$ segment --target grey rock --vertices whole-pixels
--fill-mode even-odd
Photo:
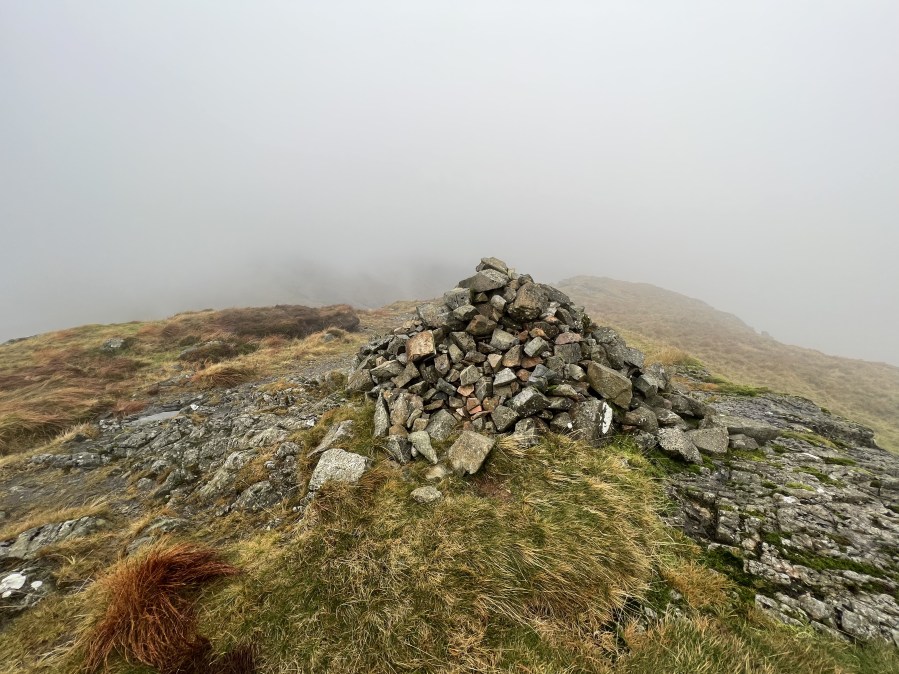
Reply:
[[[507,385],[515,381],[518,381],[518,378],[514,371],[509,368],[505,368],[496,374],[494,381],[494,386],[498,387]]]
[[[355,371],[349,376],[346,388],[348,392],[365,392],[369,391],[376,385],[372,377],[370,369],[361,369]]]
[[[549,305],[549,298],[545,290],[542,286],[532,283],[525,283],[519,289],[514,300],[507,308],[508,315],[515,320],[520,321],[527,321],[539,318],[547,309]]]
[[[489,269],[495,270],[507,276],[508,276],[510,271],[507,264],[503,261],[494,257],[485,257],[482,258],[476,270],[481,271]]]
[[[17,536],[10,545],[0,545],[0,560],[9,559],[27,560],[34,559],[42,549],[50,545],[58,544],[69,540],[86,536],[106,526],[106,520],[96,517],[83,517],[81,518],[48,524],[28,529]]]
[[[450,310],[445,304],[429,303],[421,305],[417,308],[417,312],[423,324],[429,328],[438,328],[447,323],[450,315]]]
[[[389,455],[400,464],[404,465],[410,462],[412,458],[411,449],[412,451],[412,445],[408,438],[397,435],[392,435],[387,438],[386,446],[386,450]]]
[[[428,504],[436,501],[442,498],[442,492],[432,486],[424,486],[413,490],[410,495],[411,499],[420,504]]]
[[[721,427],[710,428],[688,431],[687,434],[697,448],[703,452],[713,454],[726,454],[728,447],[729,437],[726,429]]]
[[[390,424],[390,418],[385,401],[380,395],[375,402],[375,406],[373,424],[373,437],[386,437]]]
[[[526,343],[523,348],[525,354],[532,357],[540,355],[549,350],[550,346],[547,341],[540,337],[535,337]]]
[[[550,404],[548,400],[540,391],[533,387],[527,387],[509,401],[508,406],[521,417],[527,417],[547,408]]]
[[[463,305],[453,310],[452,315],[456,320],[463,322],[469,321],[476,316],[479,315],[478,309],[471,305]]]
[[[123,338],[112,338],[105,341],[101,347],[101,350],[108,353],[114,353],[123,350],[127,344],[127,340]]]
[[[517,445],[523,448],[531,447],[540,443],[540,436],[545,427],[538,423],[536,419],[532,418],[525,418],[516,423],[515,430],[511,437],[515,441]]]
[[[555,415],[550,423],[550,429],[556,433],[562,434],[571,432],[574,428],[573,422],[571,416],[566,412],[561,412]]]
[[[521,416],[511,408],[504,405],[500,405],[492,412],[491,417],[497,431],[500,432],[504,432],[516,422]]]
[[[239,471],[250,462],[257,452],[253,450],[232,452],[208,482],[200,488],[198,494],[204,499],[212,499],[224,493],[230,489]]]
[[[453,470],[458,474],[463,475],[476,473],[481,467],[484,461],[493,447],[495,442],[493,438],[470,431],[464,431],[450,448],[447,454],[447,458]]]
[[[632,398],[632,384],[628,378],[616,371],[591,361],[587,363],[587,376],[590,387],[605,399],[621,407],[627,408]]]
[[[579,343],[576,342],[567,344],[557,345],[554,350],[555,355],[561,358],[564,363],[569,364],[575,364],[582,359],[582,351]]]
[[[472,303],[472,293],[471,289],[458,287],[444,293],[443,298],[445,304],[450,310],[454,310],[461,306]]]
[[[667,398],[671,404],[672,411],[682,416],[688,416],[701,419],[705,417],[707,413],[705,406],[699,401],[691,397],[680,394],[670,394]]]
[[[242,492],[232,507],[251,512],[257,512],[271,507],[277,503],[280,499],[279,495],[275,492],[271,483],[267,480],[255,483]]]
[[[759,445],[755,439],[742,434],[736,434],[729,437],[729,447],[738,450],[747,450],[751,451],[759,448]]]
[[[715,418],[717,423],[725,427],[730,435],[743,435],[754,439],[760,444],[765,444],[775,439],[779,434],[779,430],[774,426],[750,418],[731,415],[721,415]]]
[[[309,456],[322,453],[331,447],[346,443],[353,435],[353,420],[346,420],[332,426],[326,434],[322,441],[318,444],[316,448],[309,453]]]
[[[702,464],[702,459],[697,449],[689,437],[682,430],[675,428],[664,428],[658,431],[658,439],[659,445],[664,452],[670,455],[681,458],[688,462],[698,464]]]
[[[518,337],[498,328],[493,333],[491,338],[490,345],[494,348],[504,352],[519,343]]]
[[[430,418],[426,431],[433,440],[442,441],[448,440],[455,431],[458,425],[455,417],[449,412],[442,409],[433,414]]]
[[[425,458],[432,464],[436,464],[438,460],[436,452],[433,448],[430,441],[430,437],[426,431],[417,431],[409,434],[408,438],[417,453]]]
[[[480,379],[481,373],[475,365],[471,365],[460,372],[460,383],[462,386],[473,385]]]
[[[371,374],[376,380],[383,381],[399,375],[405,370],[405,365],[397,360],[389,360],[376,367],[371,370]]]
[[[594,446],[601,444],[604,439],[610,435],[613,425],[613,411],[611,407],[602,401],[593,398],[589,398],[576,405],[572,413],[572,421],[574,434],[580,439]]]
[[[333,448],[326,451],[321,457],[310,479],[309,486],[309,492],[315,492],[328,481],[351,483],[357,482],[369,467],[371,460],[366,457],[337,448]]]
[[[503,273],[493,269],[485,269],[472,276],[459,282],[459,287],[466,288],[476,293],[480,293],[498,289],[504,286],[510,279]]]
[[[650,409],[644,405],[641,405],[636,408],[625,413],[623,417],[623,424],[633,426],[645,432],[652,433],[656,433],[659,428],[658,420],[656,414]]]

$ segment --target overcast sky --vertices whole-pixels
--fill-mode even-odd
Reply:
[[[649,283],[705,300],[781,340],[842,355],[899,363],[899,3],[894,0],[530,2],[340,2],[163,2],[0,0],[0,340],[71,325],[159,317],[192,308],[342,300],[371,304],[397,297],[428,297],[469,272],[482,255],[495,255],[547,282],[583,273]]]

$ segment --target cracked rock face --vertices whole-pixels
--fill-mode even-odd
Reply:
[[[787,623],[810,623],[819,630],[857,639],[882,638],[899,644],[899,458],[875,446],[869,430],[828,414],[805,399],[768,394],[757,397],[724,397],[711,402],[716,421],[732,432],[730,448],[720,452],[720,439],[707,456],[710,467],[672,474],[668,490],[682,508],[676,520],[686,533],[709,547],[710,553],[742,568],[758,585],[755,604]]]

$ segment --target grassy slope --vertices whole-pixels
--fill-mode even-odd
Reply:
[[[160,393],[159,382],[176,378],[191,370],[195,375],[166,390],[184,390],[232,386],[248,380],[286,373],[300,361],[351,354],[365,339],[363,333],[333,332],[341,338],[325,342],[315,310],[308,310],[295,320],[284,320],[284,307],[262,309],[186,312],[161,321],[106,325],[89,325],[40,335],[21,341],[0,345],[0,456],[27,449],[40,442],[46,442],[82,422],[94,421],[103,414],[127,415],[140,411]],[[179,362],[179,354],[188,346],[215,340],[226,342],[233,350],[222,363],[215,354],[196,362]],[[103,352],[103,343],[110,338],[125,338],[129,346],[115,353]],[[364,314],[368,324],[379,320],[378,311]]]
[[[410,503],[409,492],[424,482],[422,462],[398,469],[370,439],[371,409],[351,406],[337,410],[294,439],[306,448],[314,447],[332,422],[354,417],[358,434],[346,448],[372,457],[376,464],[357,487],[324,488],[302,525],[288,515],[275,530],[265,531],[265,519],[246,521],[231,516],[198,524],[189,539],[216,546],[246,573],[201,595],[201,630],[219,653],[247,644],[257,649],[261,673],[320,671],[587,672],[657,673],[662,672],[878,672],[899,670],[899,652],[880,643],[857,647],[770,622],[748,604],[737,573],[729,579],[704,566],[698,550],[656,517],[665,504],[658,480],[664,470],[623,444],[597,451],[554,435],[530,450],[507,445],[496,449],[480,475],[472,478],[447,477],[438,484],[445,499],[429,507]],[[76,400],[141,396],[161,378],[178,373],[174,360],[182,331],[211,339],[206,311],[156,323],[84,327],[0,348],[0,375],[45,378],[37,402],[75,383],[85,389]],[[84,589],[54,596],[0,629],[0,672],[76,672],[84,659],[77,637],[88,634],[103,608],[102,595],[86,581],[114,561],[141,526],[124,521],[107,546],[91,538],[71,552],[63,587]],[[229,372],[253,377],[288,372],[301,360],[315,362],[347,357],[364,337],[350,334],[327,342],[320,333],[304,339],[265,338],[251,341],[256,350],[204,368],[188,386],[227,385]],[[139,341],[120,357],[146,363],[115,379],[95,366],[106,363],[97,348],[108,336],[137,336]],[[378,331],[391,327],[409,307],[400,304],[362,316],[364,329]],[[55,409],[52,426],[31,437],[34,441],[92,413],[79,407]],[[642,625],[635,599],[663,614],[673,605],[685,616]],[[78,369],[53,377],[53,363],[74,357],[89,359]],[[154,671],[114,661],[111,671],[131,674]],[[602,309],[596,320],[627,328],[620,319]],[[314,465],[307,459],[300,467],[299,480],[307,479]],[[733,369],[717,366],[716,370],[739,380]]]
[[[685,350],[716,372],[734,381],[807,397],[836,413],[869,426],[876,431],[879,445],[899,453],[899,368],[885,364],[830,356],[814,350],[786,345],[760,335],[733,315],[718,311],[703,302],[647,284],[630,283],[604,278],[581,276],[564,281],[557,286],[583,305],[599,324],[616,326],[629,341],[650,351],[670,346]]]
[[[448,475],[438,485],[445,497],[431,506],[414,504],[408,494],[423,481],[424,463],[397,468],[370,439],[371,406],[343,408],[330,413],[327,422],[354,417],[357,433],[347,447],[372,457],[375,465],[356,486],[325,486],[300,524],[290,521],[272,531],[218,519],[193,533],[192,538],[221,548],[245,573],[202,594],[199,627],[219,653],[250,646],[256,652],[259,674],[298,672],[469,672],[657,674],[661,672],[760,673],[884,672],[899,668],[899,652],[881,643],[858,647],[771,622],[748,605],[727,578],[699,564],[697,548],[661,523],[656,514],[664,505],[657,469],[625,443],[597,450],[555,435],[527,450],[506,442],[496,448],[479,476],[463,479]],[[81,665],[86,642],[73,639],[90,634],[103,612],[103,584],[77,593],[53,597],[0,631],[0,671],[75,673]],[[662,615],[675,606],[678,614],[644,626],[635,598]],[[314,447],[328,423],[295,437],[306,448]],[[111,672],[136,674],[154,671],[113,659]],[[308,478],[312,465],[303,465],[299,479]]]

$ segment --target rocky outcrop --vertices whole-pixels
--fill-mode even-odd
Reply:
[[[730,430],[730,447],[721,452],[721,442],[703,437],[697,442],[706,454],[706,467],[672,473],[668,489],[681,508],[675,521],[688,534],[708,547],[710,557],[725,565],[735,565],[754,589],[756,605],[786,622],[809,622],[820,630],[856,639],[885,638],[899,646],[899,458],[875,447],[869,430],[826,413],[810,402],[799,398],[766,394],[758,397],[706,396],[713,428]]]

